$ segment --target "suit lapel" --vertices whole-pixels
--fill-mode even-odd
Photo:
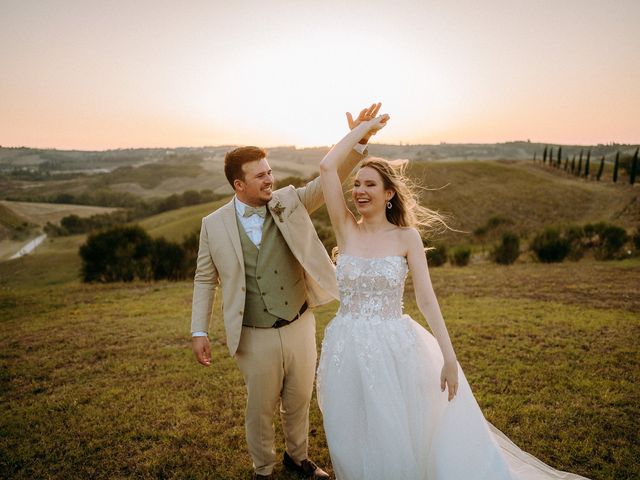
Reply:
[[[274,193],[271,200],[267,204],[268,210],[274,220],[276,225],[282,234],[287,244],[291,246],[290,237],[290,232],[288,226],[288,222],[284,221],[287,213],[284,201],[278,195]],[[282,209],[280,216],[283,221],[281,221],[278,215],[274,212],[274,208],[277,209],[280,207]]]
[[[233,200],[223,207],[222,206],[223,212],[222,219],[227,233],[236,254],[242,270],[244,274],[244,261],[240,239],[240,234],[238,228],[238,222],[236,216],[235,201]]]

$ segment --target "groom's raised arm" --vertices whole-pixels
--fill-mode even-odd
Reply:
[[[325,202],[319,177],[317,177],[304,186],[297,189],[298,196],[308,212],[311,213],[323,205]],[[343,184],[350,174],[362,159],[367,155],[366,146],[371,134],[367,134],[360,142],[349,154],[344,161],[338,167],[338,176]],[[373,114],[374,118],[380,108],[380,102],[362,110],[354,120],[350,112],[346,113],[349,127],[352,130],[365,120],[366,116]]]

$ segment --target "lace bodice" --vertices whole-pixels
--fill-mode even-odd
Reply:
[[[337,281],[340,293],[340,308],[338,314],[365,319],[374,323],[383,319],[396,319],[402,315],[402,304],[404,284],[408,270],[406,259],[401,256],[389,256],[378,258],[366,258],[342,254],[338,257],[337,268]]]

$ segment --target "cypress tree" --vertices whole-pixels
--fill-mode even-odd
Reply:
[[[568,171],[569,163],[569,158],[568,156],[565,158],[564,169],[565,172]]]
[[[630,177],[630,183],[632,186],[635,182],[635,179],[637,171],[638,157],[639,149],[640,147],[638,147],[635,152],[633,158],[631,166]]]
[[[585,178],[589,179],[590,162],[591,150],[588,150],[586,162],[585,167]]]
[[[558,150],[557,157],[556,167],[557,165],[558,169],[561,164],[562,147],[560,146]]]
[[[616,183],[618,178],[619,158],[619,151],[617,151],[616,154],[614,166],[613,177],[613,182]]]
[[[533,161],[534,164],[536,161],[536,152],[534,152]]]
[[[549,166],[553,166],[553,147],[550,147],[548,155],[548,162]]]
[[[579,154],[579,158],[578,167],[576,175],[579,177],[580,177],[582,169],[582,162],[583,150],[581,149]]]
[[[545,146],[543,153],[543,164],[547,163],[546,162],[547,154],[547,146]]]
[[[605,156],[603,155],[601,160],[599,169],[597,175],[597,181],[600,181],[604,166]]]
[[[575,161],[576,157],[575,154],[572,158],[570,169],[571,174],[573,174],[575,170]]]
[[[582,151],[579,158],[578,166],[577,167],[576,176],[579,177],[581,176],[582,168]]]

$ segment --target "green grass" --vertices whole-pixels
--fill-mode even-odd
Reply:
[[[249,478],[252,466],[246,450],[243,424],[245,393],[241,375],[226,349],[218,304],[212,330],[213,364],[209,369],[198,366],[191,353],[188,333],[191,302],[191,282],[84,285],[74,279],[73,238],[62,244],[48,244],[42,253],[0,265],[0,478],[203,478],[230,479]],[[571,289],[560,294],[565,277],[554,279],[563,265],[522,264],[504,268],[491,265],[432,269],[433,282],[461,364],[485,416],[524,449],[557,468],[579,473],[595,480],[639,478],[640,468],[636,461],[640,413],[640,357],[636,343],[640,332],[637,303],[616,301],[618,287],[640,276],[638,261],[564,264],[574,267],[567,275],[574,284],[597,285],[601,276],[618,276],[618,283],[604,282],[584,296]],[[330,471],[330,461],[319,411],[314,398],[311,415],[310,457]],[[337,308],[335,303],[317,310],[319,345],[324,328]],[[419,320],[408,288],[405,310]],[[538,297],[530,293],[546,282],[552,284]],[[276,479],[291,478],[278,467]],[[283,452],[282,436],[278,428],[278,452]]]
[[[241,374],[227,352],[218,304],[212,332],[213,366],[207,370],[195,362],[189,344],[191,282],[85,285],[79,282],[80,261],[77,252],[85,236],[48,239],[32,256],[0,263],[0,478],[192,478],[249,479],[252,465],[246,450],[243,424],[245,392]],[[578,473],[595,480],[640,478],[637,453],[640,449],[640,354],[636,343],[640,335],[640,300],[636,292],[640,281],[640,259],[601,263],[590,259],[559,264],[519,263],[506,267],[479,262],[463,268],[431,268],[431,276],[462,367],[486,417],[525,450],[557,468]],[[528,232],[551,222],[615,221],[630,228],[636,222],[635,189],[567,178],[534,165],[497,162],[460,162],[419,165],[430,187],[452,182],[446,190],[428,193],[428,206],[453,212],[460,228],[472,230],[494,216],[507,216]],[[228,200],[189,207],[148,218],[139,223],[153,235],[178,241],[199,227],[201,218]],[[311,414],[310,456],[330,471],[330,461],[319,411],[313,399]],[[316,311],[319,344],[326,326],[336,309],[335,303]],[[418,318],[409,281],[405,306],[409,313]],[[283,452],[282,436],[278,428],[278,452]],[[278,467],[276,479],[290,478]]]
[[[202,218],[229,201],[228,198],[219,201],[182,208],[166,212],[142,220],[136,223],[143,227],[148,233],[154,237],[164,236],[168,240],[180,242],[186,236],[200,229]]]
[[[19,226],[28,223],[27,219],[17,214],[13,211],[4,205],[0,203],[0,225],[10,229],[14,229]]]

